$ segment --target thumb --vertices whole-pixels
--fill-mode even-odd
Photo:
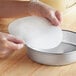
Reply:
[[[24,41],[20,39],[15,37],[12,35],[8,35],[7,40],[12,42],[16,44],[24,44]]]
[[[9,35],[7,39],[7,43],[11,48],[15,50],[20,49],[24,46],[24,41],[17,38],[13,36]]]
[[[9,50],[14,50],[12,51],[20,49],[23,47],[23,44],[19,43],[17,44],[13,42],[6,40],[5,43],[5,48]]]

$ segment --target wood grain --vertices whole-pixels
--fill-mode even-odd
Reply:
[[[76,63],[70,64],[71,65],[61,66],[48,66],[39,64],[35,62],[28,58],[27,53],[26,55],[27,49],[25,46],[23,49],[19,50],[17,50],[14,54],[9,57],[5,59],[0,59],[0,76],[76,76]],[[8,33],[7,29],[10,22],[11,22],[15,19],[13,18],[1,18],[0,21],[0,30],[1,32],[5,32]],[[60,27],[67,30],[76,31],[76,22],[70,25],[64,25]]]

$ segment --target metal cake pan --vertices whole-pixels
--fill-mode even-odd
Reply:
[[[75,62],[76,62],[76,32],[69,31],[67,30],[63,30],[63,40],[61,44],[55,48],[46,50],[42,49],[37,50],[31,47],[29,47],[26,43],[27,49],[27,53],[30,58],[34,61],[38,63],[49,65],[64,65],[69,64]],[[57,51],[62,51],[60,52],[55,52]]]

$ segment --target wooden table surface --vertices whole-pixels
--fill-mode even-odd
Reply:
[[[9,57],[5,59],[0,59],[0,76],[76,76],[76,63],[70,64],[71,65],[61,66],[48,66],[39,64],[35,62],[28,58],[27,54],[26,53],[27,50],[25,46],[23,49],[19,50],[17,50],[14,54]],[[7,34],[8,30],[7,32],[8,24],[14,20],[13,18],[1,18],[0,21],[0,31],[2,32],[6,32]],[[67,30],[76,31],[76,22],[70,25],[63,25],[60,27]]]

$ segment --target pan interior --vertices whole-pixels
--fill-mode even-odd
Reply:
[[[55,48],[46,50],[43,49],[42,51],[44,52],[53,53],[65,53],[73,51],[76,51],[76,45],[71,44],[63,42],[60,44],[60,45]]]

